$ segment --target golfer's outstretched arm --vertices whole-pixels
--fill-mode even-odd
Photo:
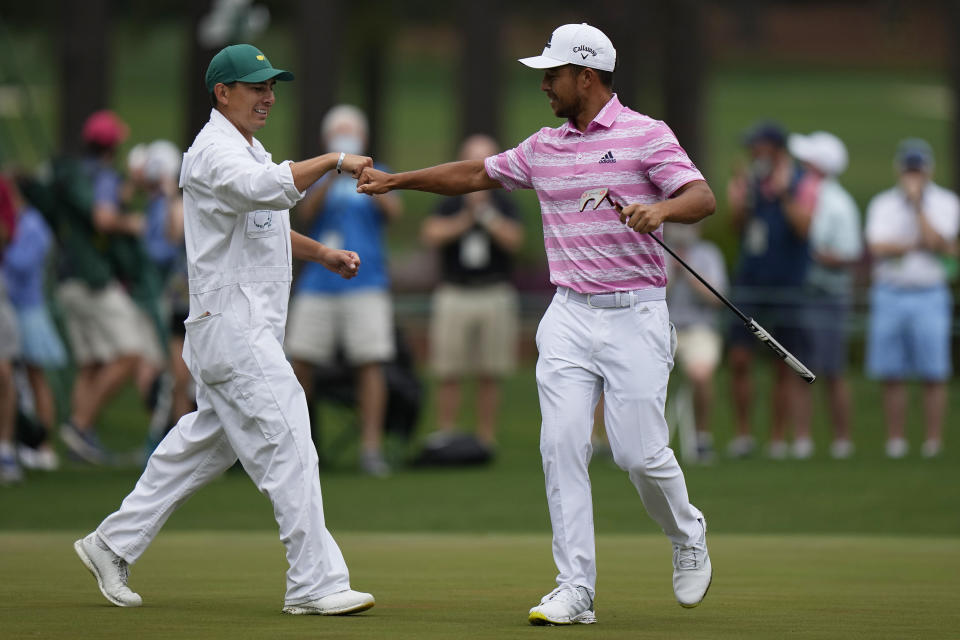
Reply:
[[[414,171],[392,174],[370,168],[364,169],[358,181],[357,192],[374,195],[400,189],[423,191],[444,195],[459,195],[475,191],[500,188],[502,184],[488,177],[483,160],[467,160],[448,163]]]

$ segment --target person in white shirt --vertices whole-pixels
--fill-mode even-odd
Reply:
[[[947,400],[947,382],[951,375],[950,346],[952,301],[948,285],[947,259],[956,256],[958,229],[960,225],[960,201],[955,193],[933,183],[934,158],[930,144],[918,139],[907,139],[900,143],[896,157],[899,179],[898,185],[875,196],[867,208],[866,236],[867,246],[874,261],[867,357],[867,373],[884,384],[883,401],[888,433],[886,452],[889,457],[900,458],[908,452],[905,430],[907,402],[906,380],[918,377],[923,383],[923,409],[926,435],[922,450],[924,457],[938,456],[942,445],[942,428]]]
[[[830,132],[818,131],[807,135],[793,134],[788,137],[788,150],[804,166],[804,176],[799,183],[794,207],[800,209],[798,218],[803,221],[813,260],[807,272],[804,293],[807,298],[806,321],[810,341],[809,366],[826,381],[827,395],[833,438],[830,451],[833,458],[844,459],[852,455],[854,448],[850,430],[851,398],[845,376],[848,354],[848,322],[853,295],[853,278],[852,267],[860,258],[863,252],[859,210],[853,198],[836,180],[848,166],[848,154],[844,143]],[[795,458],[806,459],[814,453],[813,441],[808,432],[807,437],[794,439],[792,453]],[[797,405],[803,410],[805,422],[810,420],[810,387],[804,389],[807,400]]]
[[[184,157],[180,180],[183,196],[190,300],[183,357],[197,386],[197,410],[182,417],[153,453],[140,480],[118,510],[103,521],[96,531],[74,543],[78,556],[96,578],[102,594],[113,604],[123,607],[139,606],[142,598],[127,587],[128,565],[134,563],[145,551],[173,510],[239,460],[260,491],[271,499],[289,564],[284,612],[292,614],[347,614],[373,607],[373,596],[351,590],[347,568],[338,546],[325,526],[316,451],[312,442],[305,395],[282,351],[294,258],[313,260],[346,278],[356,275],[360,262],[355,252],[332,249],[290,230],[289,210],[302,196],[307,187],[333,168],[357,175],[372,159],[343,153],[330,153],[300,162],[275,163],[253,134],[265,125],[274,101],[274,82],[294,79],[291,73],[273,68],[262,52],[249,45],[232,45],[218,52],[207,69],[206,84],[214,106],[209,119]]]

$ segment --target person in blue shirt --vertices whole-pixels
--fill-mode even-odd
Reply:
[[[49,434],[53,428],[56,416],[55,398],[45,374],[46,369],[61,369],[67,365],[66,350],[50,315],[44,293],[44,285],[47,260],[53,241],[52,232],[40,212],[22,201],[16,189],[11,189],[17,213],[17,224],[15,233],[3,256],[3,275],[10,300],[15,310],[21,343],[21,359],[25,367],[34,401],[34,409],[37,420]],[[58,458],[48,440],[44,439],[37,447],[20,446],[18,452],[21,462],[28,469],[55,470],[58,466]]]
[[[315,366],[333,364],[339,348],[355,372],[357,407],[361,428],[361,469],[368,474],[381,477],[389,474],[389,467],[382,454],[382,439],[387,393],[383,364],[393,359],[395,352],[392,304],[383,233],[384,226],[402,213],[401,201],[394,193],[370,197],[356,192],[356,179],[332,173],[311,187],[295,210],[299,223],[308,229],[308,236],[332,248],[354,251],[362,258],[363,268],[355,278],[345,280],[314,263],[305,264],[299,276],[291,303],[285,347],[297,376],[309,399],[312,393]],[[360,154],[366,149],[368,136],[367,120],[362,111],[350,105],[340,105],[331,109],[324,118],[320,132],[328,151]]]
[[[741,236],[740,258],[733,283],[732,296],[734,303],[770,331],[783,346],[801,360],[806,360],[808,337],[803,322],[804,297],[803,288],[811,259],[806,232],[809,220],[795,204],[796,190],[803,172],[789,155],[786,146],[787,132],[777,123],[761,122],[748,132],[745,139],[751,162],[749,169],[734,176],[728,186],[728,200],[733,221]],[[751,380],[753,352],[759,342],[738,320],[731,328],[728,338],[737,436],[730,442],[728,453],[736,458],[750,454],[754,448],[750,419],[754,393]],[[788,421],[794,418],[796,430],[803,431],[806,427],[804,407],[800,407],[804,382],[792,374],[783,361],[776,360],[772,405],[772,422],[768,455],[779,460],[787,455],[786,433]]]

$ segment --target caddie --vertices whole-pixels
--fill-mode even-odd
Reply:
[[[334,152],[299,162],[275,163],[254,134],[265,125],[275,101],[274,83],[293,80],[291,72],[273,68],[262,52],[249,44],[224,47],[210,62],[205,80],[213,106],[210,118],[184,156],[180,179],[183,196],[190,300],[183,357],[197,385],[197,411],[183,416],[152,454],[139,481],[117,511],[105,519],[95,531],[73,545],[79,557],[96,578],[102,594],[117,607],[139,607],[142,598],[127,586],[128,565],[138,561],[173,510],[239,460],[260,491],[271,500],[289,565],[283,612],[293,614],[348,614],[373,607],[372,595],[351,590],[347,567],[338,546],[325,526],[316,450],[311,440],[305,395],[282,351],[294,258],[315,261],[346,278],[356,275],[361,260],[354,252],[331,249],[291,230],[288,211],[304,194],[305,189],[331,169],[356,174],[373,163],[370,158]]]
[[[374,194],[396,189],[411,189],[452,195],[487,189],[535,189],[540,203],[550,276],[558,291],[540,323],[536,339],[539,352],[536,374],[542,420],[540,443],[553,536],[553,554],[558,569],[557,586],[529,611],[530,624],[588,624],[596,621],[594,606],[596,573],[592,499],[588,471],[594,410],[602,390],[605,400],[605,424],[615,462],[628,473],[647,511],[673,543],[673,586],[678,603],[689,608],[701,603],[712,578],[704,515],[689,502],[684,476],[669,445],[664,407],[674,339],[665,301],[665,256],[649,234],[662,234],[663,221],[693,223],[714,212],[715,196],[667,125],[623,106],[612,89],[616,55],[612,43],[599,29],[583,23],[557,27],[541,55],[519,60],[527,66],[545,70],[541,85],[555,114],[566,121],[558,128],[541,128],[516,147],[483,160],[468,160],[392,175],[367,167],[358,181],[359,191]],[[603,188],[624,208],[621,215],[605,198],[602,206],[581,212],[584,191]]]

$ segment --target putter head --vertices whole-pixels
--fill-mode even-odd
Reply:
[[[585,191],[580,195],[579,204],[579,211],[583,212],[591,201],[595,201],[592,209],[596,210],[608,196],[610,190],[606,188],[597,188]]]

